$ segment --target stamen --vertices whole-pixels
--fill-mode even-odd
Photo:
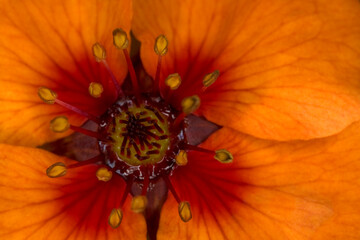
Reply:
[[[121,209],[124,204],[132,186],[133,180],[131,177],[128,181],[125,189],[121,200],[120,207],[116,209],[116,208],[113,209],[109,216],[108,222],[111,227],[115,229],[115,228],[119,227],[123,217],[123,213]]]
[[[182,149],[176,157],[176,164],[180,166],[184,166],[187,165],[188,161],[187,155],[186,151],[183,150]]]
[[[196,146],[191,145],[187,144],[185,144],[184,143],[183,148],[187,150],[191,150],[199,152],[208,153],[215,154],[215,151],[210,150]]]
[[[187,115],[197,110],[200,105],[200,98],[196,95],[192,95],[194,96],[187,97],[183,99],[181,103],[183,112],[179,115],[177,117],[173,125],[174,125],[175,128],[178,128],[185,117]]]
[[[121,223],[123,217],[123,213],[121,209],[120,208],[116,209],[114,208],[111,212],[108,219],[108,222],[111,227],[115,229],[115,228],[119,227],[119,226]]]
[[[181,114],[177,116],[174,122],[173,127],[174,128],[176,129],[180,127],[181,122],[183,121],[186,116],[187,115],[183,112],[181,113],[179,113]]]
[[[130,56],[127,49],[123,49],[124,54],[127,62],[128,68],[130,74],[130,78],[131,78],[134,91],[136,97],[138,101],[141,101],[140,89],[139,88],[138,82],[134,68],[134,67],[131,60]]]
[[[73,106],[69,104],[58,99],[55,99],[55,102],[60,105],[72,111],[89,119],[99,124],[100,122],[100,120],[96,117],[91,114],[79,109],[79,108]]]
[[[233,161],[233,157],[231,153],[225,149],[219,149],[221,150],[217,150],[216,149],[214,158],[220,162],[223,163],[231,163]]]
[[[104,47],[98,43],[95,43],[92,47],[92,51],[96,61],[99,62],[101,62],[106,59],[106,51]]]
[[[103,167],[99,168],[96,172],[96,175],[99,181],[103,181],[106,182],[110,180],[111,180],[112,176],[112,172],[107,169],[108,168]]]
[[[210,150],[202,148],[197,146],[193,146],[188,144],[184,144],[183,147],[183,148],[187,150],[191,150],[200,152],[212,154],[214,158],[215,159],[222,163],[230,163],[233,161],[233,157],[231,153],[228,150],[224,149],[215,150],[215,151]]]
[[[163,178],[168,188],[172,193],[174,197],[179,204],[178,211],[179,209],[179,215],[182,220],[182,221],[187,222],[192,218],[191,210],[189,202],[185,201],[181,201],[174,188],[168,176],[163,176]]]
[[[41,100],[42,99],[45,103],[49,104],[53,104],[56,103],[70,110],[83,116],[88,118],[97,123],[100,123],[99,119],[96,117],[71,105],[62,101],[58,99],[57,98],[57,93],[52,90],[48,88],[44,87],[40,87],[38,91],[38,94]]]
[[[158,87],[161,88],[160,84],[159,86],[159,81],[161,68],[162,56],[163,56],[167,53],[168,49],[168,42],[167,38],[163,35],[161,35],[156,38],[154,48],[155,53],[158,55],[158,61],[156,73],[154,81],[155,91]]]
[[[55,163],[49,167],[47,168],[46,172],[47,176],[51,178],[55,178],[64,176],[67,172],[67,169],[64,163],[60,162],[56,162],[58,163]]]
[[[215,82],[219,76],[220,73],[219,70],[216,70],[213,72],[205,75],[203,79],[203,86],[204,86],[203,90],[204,90]]]
[[[100,162],[103,160],[103,156],[101,155],[99,155],[95,157],[87,160],[78,162],[70,165],[66,167],[68,168],[66,169],[70,169],[80,167],[91,164],[95,163]]]
[[[92,97],[97,98],[101,97],[101,93],[102,94],[104,89],[103,88],[102,84],[95,82],[91,82],[88,89],[89,91],[89,93]]]
[[[96,61],[99,62],[103,63],[103,64],[108,72],[115,87],[117,96],[116,96],[117,98],[119,94],[122,94],[121,86],[119,84],[109,66],[106,60],[106,52],[105,48],[98,43],[95,43],[92,48],[93,54],[94,56]]]
[[[69,124],[68,119],[67,117],[63,116],[58,116],[60,117],[55,117],[50,123],[50,129],[55,132],[58,133],[64,132],[70,128],[71,129],[74,131],[81,133],[85,135],[99,139],[100,139],[104,138],[97,132],[92,131],[71,125]]]
[[[48,88],[44,87],[40,87],[38,91],[38,95],[42,101],[43,100],[45,103],[50,104],[54,104],[56,99],[57,99],[57,93]]]
[[[179,204],[181,201],[174,188],[168,176],[163,176],[163,180],[165,181],[166,185],[171,192],[174,197]]]
[[[103,156],[99,155],[95,157],[87,160],[75,163],[68,166],[61,162],[58,162],[54,164],[47,168],[46,173],[48,177],[55,178],[64,176],[67,172],[67,169],[75,168],[84,166],[90,164],[102,161],[102,157]]]
[[[164,56],[167,53],[168,49],[168,42],[167,38],[163,35],[161,35],[156,38],[154,48],[155,53],[160,56]]]
[[[160,79],[161,66],[162,60],[162,55],[158,55],[158,61],[157,68],[154,81],[154,91],[157,91],[158,89],[162,89],[161,83],[159,79]],[[162,97],[164,97],[163,95]]]
[[[186,201],[182,201],[184,202],[180,202],[178,208],[179,214],[182,221],[187,222],[192,219],[192,215],[190,205],[190,203]]]
[[[57,133],[61,133],[67,131],[69,129],[70,125],[68,121],[68,118],[64,116],[58,116],[60,117],[55,117],[54,119],[50,121],[50,129],[55,132]]]
[[[129,54],[127,49],[129,40],[128,41],[127,33],[121,29],[115,29],[113,32],[113,44],[114,44],[116,48],[124,50],[123,51],[127,64],[129,72],[133,87],[135,95],[138,101],[141,101],[140,89],[139,88],[138,82],[134,68]]]
[[[97,132],[92,131],[79,127],[75,127],[77,126],[70,125],[70,129],[77,132],[81,133],[88,136],[96,138],[100,140],[105,140],[102,135]]]
[[[131,206],[131,210],[136,213],[140,213],[144,211],[146,208],[147,204],[147,200],[146,196],[142,195],[137,195],[139,196],[134,196],[132,200]]]
[[[117,95],[118,97],[118,95],[122,95],[123,93],[121,89],[121,87],[118,82],[115,76],[111,70],[106,60],[101,61],[107,70],[109,74],[116,89]]]
[[[129,40],[128,40],[126,32],[119,28],[118,28],[113,31],[113,44],[114,44],[116,48],[121,49],[119,50],[127,49],[127,48],[129,44]]]
[[[194,96],[187,97],[183,99],[181,103],[183,112],[187,115],[195,111],[200,105],[200,98],[196,95],[192,95]]]
[[[175,74],[171,74],[166,78],[165,83],[171,90],[175,90],[180,86],[181,82],[181,78],[179,74],[177,73],[173,73]]]

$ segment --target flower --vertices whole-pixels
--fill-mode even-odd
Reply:
[[[196,113],[223,127],[201,144],[202,148],[213,150],[226,148],[235,156],[231,164],[222,164],[209,157],[207,152],[188,151],[188,163],[173,170],[170,177],[175,196],[191,203],[192,220],[185,224],[179,217],[177,198],[170,194],[162,209],[157,235],[158,239],[272,239],[357,239],[360,233],[356,226],[360,216],[358,194],[360,154],[357,144],[359,140],[359,124],[360,29],[359,25],[360,7],[358,1],[282,1],[165,1],[87,1],[83,3],[72,1],[50,1],[2,1],[0,27],[1,68],[0,81],[4,90],[2,95],[0,121],[1,130],[0,163],[0,237],[7,239],[64,239],[69,238],[88,239],[145,239],[146,229],[145,222],[141,215],[131,212],[129,197],[123,205],[123,220],[117,229],[112,229],[107,223],[110,212],[121,200],[121,194],[127,186],[118,174],[113,174],[110,181],[99,181],[95,176],[108,179],[108,172],[97,173],[99,167],[91,165],[70,169],[63,178],[49,179],[43,171],[52,163],[61,162],[71,166],[73,161],[33,147],[64,136],[49,132],[48,124],[55,116],[66,115],[72,125],[80,125],[85,119],[57,105],[45,105],[35,96],[40,86],[54,89],[61,100],[92,115],[102,114],[115,100],[114,87],[105,66],[95,62],[91,50],[96,41],[105,46],[107,64],[118,80],[126,76],[126,60],[121,52],[113,50],[111,33],[117,28],[131,30],[141,43],[141,59],[146,71],[156,80],[158,57],[153,48],[157,37],[164,33],[169,42],[168,51],[161,61],[161,79],[177,72],[183,81],[167,100],[179,110],[183,98],[197,93],[203,86],[202,80],[205,74],[221,72],[217,81],[201,94],[201,105]],[[87,92],[90,82],[100,82],[104,90],[100,99],[91,97]]]

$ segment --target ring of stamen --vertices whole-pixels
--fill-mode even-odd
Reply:
[[[133,89],[132,96],[124,96],[121,88],[110,68],[106,60],[106,50],[101,44],[95,43],[92,48],[95,60],[102,63],[108,72],[116,89],[117,102],[112,106],[100,118],[59,99],[55,91],[45,87],[39,87],[38,96],[47,104],[58,104],[99,124],[98,131],[94,131],[71,125],[66,117],[60,116],[53,119],[50,123],[50,128],[55,132],[63,132],[70,129],[98,139],[101,154],[91,159],[66,166],[64,163],[59,162],[52,165],[46,170],[46,174],[52,178],[65,176],[68,170],[90,164],[103,164],[107,167],[100,167],[96,172],[97,180],[106,182],[111,180],[114,172],[121,175],[127,183],[118,208],[114,208],[110,214],[108,220],[109,225],[113,228],[117,228],[121,223],[123,216],[122,208],[128,195],[131,191],[134,181],[142,186],[141,195],[134,196],[131,207],[134,212],[143,212],[147,207],[147,201],[146,193],[156,182],[158,177],[163,179],[167,187],[178,203],[179,216],[185,223],[192,219],[190,203],[186,201],[182,201],[169,179],[172,171],[178,166],[185,166],[188,162],[187,151],[196,151],[205,153],[222,163],[232,163],[233,155],[225,149],[211,150],[187,144],[185,129],[184,118],[198,109],[200,105],[200,99],[199,95],[215,82],[219,75],[218,69],[204,76],[203,81],[203,88],[195,95],[184,98],[181,103],[182,113],[170,106],[168,100],[171,96],[172,91],[178,89],[181,83],[181,77],[178,73],[170,74],[165,80],[160,82],[160,74],[162,58],[168,51],[168,41],[164,35],[160,35],[155,41],[154,50],[158,57],[158,63],[154,81],[153,93],[142,93],[139,87],[138,79],[127,48],[129,43],[126,32],[120,29],[115,29],[113,33],[113,42],[116,48],[122,49],[127,62]],[[91,96],[98,99],[104,91],[102,84],[95,82],[91,82],[88,89]]]

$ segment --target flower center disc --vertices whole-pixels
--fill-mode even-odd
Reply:
[[[166,116],[147,106],[143,105],[139,107],[131,107],[127,109],[127,111],[122,112],[115,117],[115,123],[111,124],[109,130],[109,135],[114,141],[113,146],[113,150],[117,155],[120,158],[125,162],[133,166],[148,164],[154,164],[161,161],[170,143],[168,136],[169,132]]]
[[[162,97],[153,97],[146,95],[142,95],[143,99],[140,105],[136,100],[134,96],[120,99],[101,116],[101,123],[99,127],[99,132],[103,138],[99,142],[100,149],[105,158],[105,163],[119,174],[126,178],[131,176],[142,181],[145,171],[150,173],[150,179],[155,179],[156,177],[169,174],[175,166],[175,157],[180,151],[179,146],[185,141],[184,130],[178,127],[174,127],[174,122],[179,113],[160,98]]]

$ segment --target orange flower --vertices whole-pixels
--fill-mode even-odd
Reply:
[[[1,85],[3,89],[0,118],[0,239],[147,239],[185,239],[359,239],[360,233],[355,224],[360,220],[359,185],[360,95],[360,5],[357,0],[269,1],[189,1],[185,0],[83,1],[15,1],[3,0],[0,9]],[[55,133],[49,129],[49,121],[53,130],[62,132],[68,128],[98,138],[101,155],[84,162],[77,162],[34,147],[65,136],[70,133]],[[129,33],[130,27],[141,44],[141,60],[152,81],[137,67],[135,74],[129,61],[124,33]],[[222,127],[198,146],[215,127],[206,121],[193,124],[194,117],[185,117],[193,111]],[[77,128],[87,119],[100,123],[97,133]],[[233,163],[223,163],[232,155],[227,151],[216,153],[217,149],[227,149],[234,155]],[[120,89],[129,67],[130,76]],[[141,212],[146,204],[145,216],[129,211]],[[38,93],[45,102],[56,104],[47,106],[38,97]],[[136,198],[126,197],[129,190]]]

